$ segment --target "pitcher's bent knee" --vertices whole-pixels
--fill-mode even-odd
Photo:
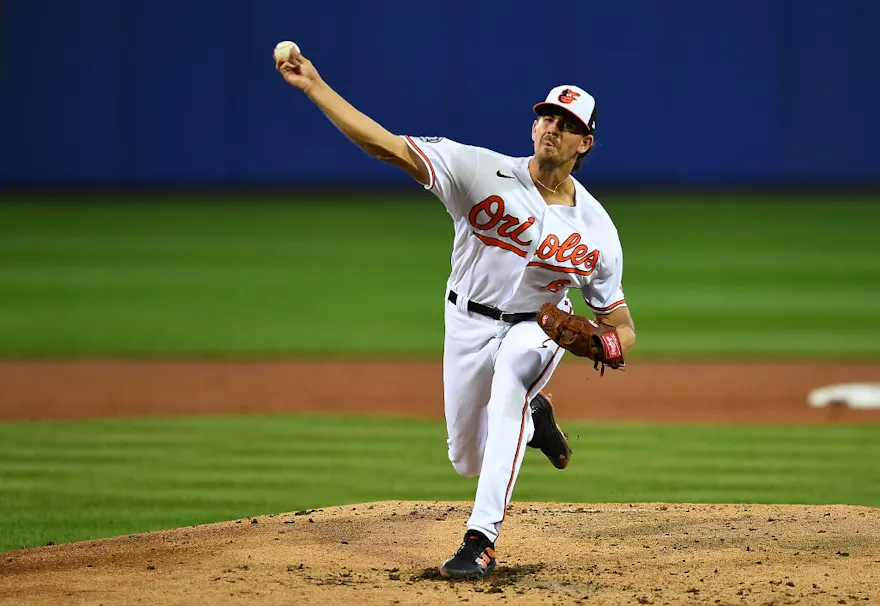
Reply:
[[[450,450],[449,459],[453,467],[458,474],[464,477],[475,477],[479,475],[482,462],[473,456],[454,456]]]

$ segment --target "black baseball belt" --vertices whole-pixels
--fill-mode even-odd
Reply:
[[[536,317],[536,312],[529,312],[511,313],[503,312],[495,308],[471,301],[468,301],[467,308],[468,310],[493,319],[515,324],[523,321],[534,320]],[[448,297],[449,301],[454,304],[457,302],[458,296],[455,292],[450,290]]]

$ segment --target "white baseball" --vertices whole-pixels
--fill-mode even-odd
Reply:
[[[292,54],[299,52],[299,48],[293,41],[282,41],[277,44],[274,50],[274,55],[276,62],[289,62]]]

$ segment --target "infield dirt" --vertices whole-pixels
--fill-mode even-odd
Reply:
[[[305,412],[443,417],[441,365],[435,361],[400,362],[396,361],[119,361],[0,361],[0,419],[40,419],[166,415],[276,413]],[[548,385],[559,418],[653,422],[787,423],[880,422],[880,410],[854,410],[840,407],[819,409],[807,407],[807,395],[813,388],[842,382],[880,382],[880,364],[865,362],[765,362],[731,363],[635,362],[624,371],[608,371],[602,376],[581,360],[569,360],[562,363]]]
[[[471,503],[381,502],[297,512],[100,540],[0,553],[0,601],[12,604],[316,604],[535,603],[634,604],[856,604],[877,602],[880,591],[880,509],[845,506],[512,503],[498,547],[499,569],[479,581],[451,582],[440,578],[436,567],[457,548]],[[435,362],[264,362],[0,361],[0,419],[72,418],[139,415],[258,413],[309,411],[442,417],[440,366]],[[644,363],[600,378],[587,364],[563,363],[549,386],[561,418],[679,422],[792,423],[880,422],[880,411],[808,408],[805,397],[811,388],[833,383],[880,380],[877,364],[775,363],[725,364]]]

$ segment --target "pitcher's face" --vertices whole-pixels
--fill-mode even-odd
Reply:
[[[532,132],[535,157],[540,163],[559,166],[576,160],[578,156],[589,150],[593,143],[593,137],[584,124],[567,111],[560,109],[556,111],[548,111],[539,116],[533,123]]]

